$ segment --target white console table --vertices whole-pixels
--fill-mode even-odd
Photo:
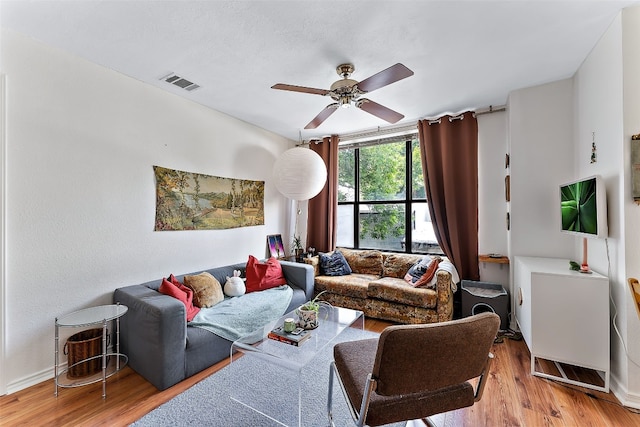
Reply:
[[[608,278],[595,272],[587,274],[569,270],[569,260],[563,259],[528,257],[515,257],[514,274],[515,306],[516,318],[524,339],[531,353],[531,374],[605,392],[609,392],[610,372],[609,286]],[[560,363],[596,370],[604,381],[604,386],[584,382],[568,378]],[[543,359],[555,362],[559,375],[545,373],[536,369],[536,359]]]

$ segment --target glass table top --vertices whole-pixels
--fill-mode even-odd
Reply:
[[[56,319],[56,325],[68,327],[81,327],[115,319],[125,314],[128,310],[128,306],[117,304],[92,307],[83,309],[64,315]]]

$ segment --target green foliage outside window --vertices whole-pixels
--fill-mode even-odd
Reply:
[[[356,167],[358,167],[359,179],[359,237],[361,241],[369,239],[382,240],[404,237],[406,230],[406,207],[404,203],[407,199],[407,144],[403,139],[398,142],[357,148],[358,161],[356,163],[356,148],[341,149],[339,155],[339,179],[338,202],[354,202],[356,187]],[[425,194],[419,145],[417,139],[411,142],[411,199],[425,199]],[[368,202],[390,202],[388,203],[366,203]]]

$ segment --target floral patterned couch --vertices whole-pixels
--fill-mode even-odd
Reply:
[[[433,288],[425,287],[414,287],[404,279],[409,269],[422,259],[424,255],[390,253],[373,250],[359,250],[339,248],[352,271],[351,274],[336,276],[321,275],[319,256],[306,258],[305,262],[314,266],[315,280],[314,294],[326,291],[319,299],[334,305],[363,311],[365,316],[407,324],[440,322],[452,319],[453,309],[453,294],[457,288],[451,273],[442,269],[436,270]]]

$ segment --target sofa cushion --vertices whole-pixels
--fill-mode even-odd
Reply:
[[[246,267],[246,293],[263,290],[287,284],[286,279],[283,274],[281,265],[275,257],[272,257],[263,263],[259,262],[256,258],[250,255]]]
[[[186,318],[187,322],[192,320],[201,309],[193,305],[193,291],[181,283],[172,275],[170,275],[169,279],[163,279],[159,288],[159,292],[177,299],[185,305]]]
[[[211,307],[215,305],[224,299],[224,294],[221,285],[217,279],[207,272],[203,272],[197,275],[184,275],[184,285],[193,290],[193,303],[198,307],[204,308]]]
[[[342,253],[338,250],[337,250],[331,254],[325,254],[321,253],[319,254],[320,262],[320,274],[327,276],[342,276],[347,275],[353,273],[350,267]]]
[[[371,281],[368,286],[367,297],[383,300],[395,302],[412,306],[430,308],[435,308],[437,304],[437,293],[435,290],[423,288],[415,288],[407,283],[404,279],[385,277]]]
[[[375,250],[355,250],[344,248],[340,248],[340,249],[348,263],[354,273],[375,275],[379,277],[382,275],[383,257],[382,252]]]
[[[407,273],[412,266],[419,262],[422,257],[421,255],[407,254],[398,254],[392,253],[384,256],[382,277],[404,278]]]
[[[353,273],[345,276],[317,276],[315,279],[315,292],[318,293],[325,290],[334,294],[339,294],[356,298],[367,299],[367,289],[370,282],[378,278],[379,276]]]

